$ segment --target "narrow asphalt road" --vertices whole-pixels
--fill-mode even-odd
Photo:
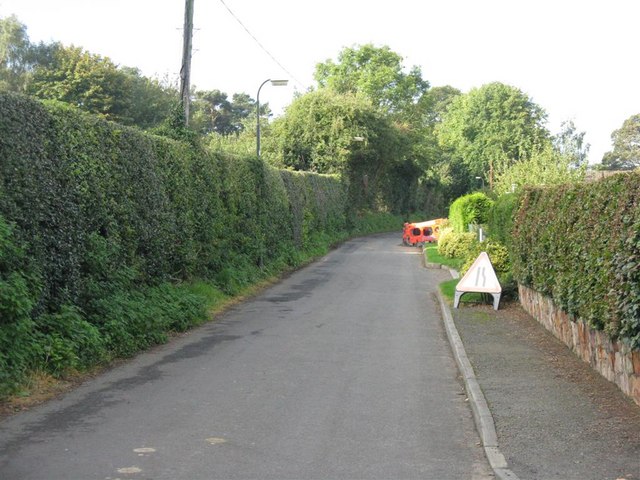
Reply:
[[[100,479],[475,479],[491,478],[444,331],[438,307],[431,293],[446,274],[422,269],[418,250],[400,246],[399,235],[382,235],[352,241],[225,314],[218,320],[139,357],[89,382],[64,397],[0,422],[0,479]]]

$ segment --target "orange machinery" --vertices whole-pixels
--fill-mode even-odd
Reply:
[[[439,236],[440,227],[447,219],[440,219],[430,220],[425,222],[409,223],[404,223],[403,240],[403,244],[410,246],[423,245],[421,244],[436,242]]]

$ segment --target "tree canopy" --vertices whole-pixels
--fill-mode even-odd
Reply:
[[[529,156],[510,166],[497,172],[493,190],[499,195],[514,191],[526,185],[543,185],[547,186],[581,182],[585,177],[586,164],[576,165],[574,156],[568,153],[563,153],[548,143],[544,147],[530,153]]]
[[[349,183],[354,198],[363,206],[389,205],[403,201],[401,192],[406,189],[406,181],[412,182],[419,174],[414,167],[413,161],[409,158],[410,142],[408,135],[362,95],[351,93],[340,93],[325,88],[302,95],[288,107],[284,116],[274,121],[272,135],[276,158],[281,159],[283,166],[297,170],[313,171],[318,173],[341,174]]]
[[[192,106],[192,117],[191,124],[194,129],[202,134],[217,133],[223,136],[238,134],[244,130],[244,123],[247,118],[255,114],[256,102],[246,93],[235,93],[230,101],[227,94],[219,90],[201,91],[196,90]],[[267,113],[268,105],[261,105],[261,112]]]
[[[388,46],[376,47],[370,44],[343,49],[339,54],[336,62],[330,59],[316,65],[315,78],[321,88],[330,88],[339,93],[358,93],[364,95],[371,100],[373,104],[390,113],[397,113],[406,112],[409,107],[417,102],[429,87],[429,82],[423,79],[420,67],[414,66],[407,74],[404,70],[401,56],[391,50]]]
[[[573,121],[566,121],[561,124],[561,132],[553,137],[553,145],[558,152],[569,157],[572,165],[576,167],[586,166],[588,161],[586,157],[591,146],[583,140],[587,132],[578,132]]]
[[[636,114],[626,119],[620,129],[614,131],[611,136],[613,146],[613,150],[606,153],[603,158],[602,164],[605,169],[616,170],[627,170],[637,168],[640,164],[640,114]]]
[[[137,69],[129,68],[120,68],[107,57],[92,54],[79,47],[66,47],[60,44],[54,44],[49,61],[36,65],[31,79],[27,86],[27,92],[39,98],[56,100],[71,104],[83,110],[103,116],[107,119],[128,125],[135,125],[146,128],[156,125],[168,116],[175,99],[175,93],[171,88],[163,86],[160,82],[143,77]]]
[[[314,171],[320,173],[341,173],[352,157],[354,150],[370,149],[372,142],[377,142],[390,125],[366,98],[350,93],[337,93],[324,88],[304,95],[298,98],[288,107],[284,116],[274,122],[274,134],[279,140],[278,145],[284,166],[299,170]]]
[[[527,157],[529,153],[549,141],[549,134],[544,125],[546,121],[546,112],[520,90],[514,87],[496,82],[472,89],[469,93],[456,97],[452,102],[437,129],[440,145],[452,151],[468,168],[471,175],[486,178],[492,184],[495,170],[507,166]]]
[[[15,16],[4,18],[0,18],[0,90],[19,91],[23,91],[25,84],[25,76],[31,65],[31,47],[25,25],[21,24]]]

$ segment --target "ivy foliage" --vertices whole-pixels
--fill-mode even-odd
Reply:
[[[595,183],[531,189],[525,190],[520,208],[517,213],[513,230],[512,255],[514,278],[519,282],[549,296],[574,318],[583,320],[596,329],[602,329],[614,337],[619,336],[636,348],[640,347],[640,211],[640,174],[617,175]]]

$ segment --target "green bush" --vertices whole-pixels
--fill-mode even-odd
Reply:
[[[203,323],[206,319],[206,305],[203,297],[191,293],[188,288],[167,284],[163,284],[134,291],[120,291],[97,302],[97,309],[91,321],[98,324],[110,354],[119,357],[130,356],[153,345],[166,342],[169,333],[184,331],[193,326]]]
[[[37,363],[39,368],[58,377],[69,370],[83,369],[98,364],[108,358],[103,339],[97,327],[86,320],[76,307],[64,306],[59,313],[40,315],[36,321],[36,338],[39,357]]]
[[[15,227],[9,224],[0,215],[0,397],[13,392],[37,363],[38,353],[38,342],[36,338],[36,330],[31,315],[36,306],[38,295],[41,288],[40,280],[33,264],[26,255],[25,248],[16,238]]]
[[[34,331],[33,321],[28,317],[6,324],[0,325],[0,399],[17,391],[20,385],[24,382],[31,371],[36,368],[39,348]]]
[[[484,224],[487,220],[489,211],[492,207],[493,201],[483,193],[479,192],[466,195],[458,198],[451,204],[449,212],[449,221],[455,232],[466,232],[469,224]]]
[[[449,258],[457,258],[464,259],[477,242],[477,238],[476,234],[469,232],[445,231],[441,233],[438,243],[438,253]]]
[[[470,247],[466,253],[464,263],[460,273],[462,274],[466,273],[480,253],[484,251],[489,255],[492,264],[497,274],[503,274],[511,271],[511,265],[507,248],[500,243],[492,240],[489,240],[484,242],[474,242]]]
[[[595,183],[526,190],[516,217],[512,247],[513,275],[517,281],[553,298],[555,302],[574,318],[582,319],[596,329],[603,329],[613,336],[619,336],[635,347],[640,347],[640,274],[640,174],[617,175]]]

